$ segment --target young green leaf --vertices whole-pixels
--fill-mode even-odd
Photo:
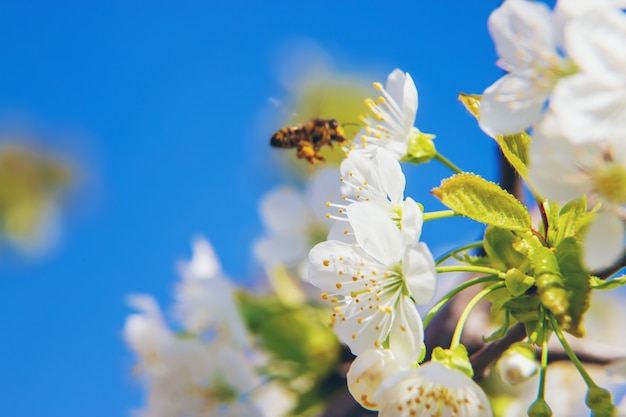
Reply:
[[[488,181],[478,175],[470,173],[461,173],[443,180],[438,188],[433,189],[431,193],[441,200],[443,204],[460,214],[486,224],[510,230],[524,231],[529,229],[531,225],[530,215],[528,211],[519,200],[496,184]]]

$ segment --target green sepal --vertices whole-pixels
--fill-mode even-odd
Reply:
[[[580,252],[581,248],[578,242],[572,237],[567,237],[556,248],[555,253],[567,292],[567,296],[568,304],[566,313],[564,317],[556,317],[564,330],[575,336],[580,337],[584,336],[585,331],[582,322],[583,316],[590,306],[590,297],[591,291],[588,274],[582,265],[580,260],[581,256]]]
[[[528,417],[550,417],[553,415],[551,409],[547,403],[543,398],[537,398],[537,400],[527,409]]]
[[[443,180],[438,188],[433,189],[431,193],[451,209],[460,214],[486,224],[510,230],[527,231],[531,225],[530,214],[520,201],[496,184],[488,181],[475,174],[469,173],[461,173]]]
[[[626,285],[626,276],[617,277],[610,280],[604,280],[594,276],[590,276],[590,285],[591,289],[598,290],[610,290]]]
[[[488,343],[493,341],[498,340],[505,336],[510,326],[510,322],[509,315],[508,311],[504,311],[504,320],[503,324],[490,335],[490,336],[482,338],[484,343]]]
[[[575,237],[579,238],[586,228],[596,216],[595,211],[588,211],[586,198],[584,195],[582,198],[575,200],[569,202],[559,209],[558,204],[551,202],[544,205],[550,227],[547,234],[547,240],[552,246],[556,246],[564,239],[570,237]]]
[[[615,408],[613,404],[611,393],[606,389],[596,386],[590,387],[586,399],[586,403],[592,412],[594,417],[613,417],[615,412]]]
[[[529,257],[534,271],[537,289],[542,305],[548,309],[558,317],[560,322],[567,312],[568,306],[568,299],[563,278],[559,269],[559,265],[555,255],[549,248],[543,247],[533,249]]]
[[[515,249],[516,243],[519,239],[514,233],[509,230],[504,229],[493,226],[489,226],[485,231],[483,246],[486,253],[490,259],[493,267],[502,271],[506,271],[512,268],[519,268],[528,263],[527,257]]]
[[[512,316],[519,321],[522,322],[536,321],[538,318],[538,314],[541,303],[538,297],[525,296],[521,297],[516,297],[508,299],[503,305],[503,308],[509,311]]]
[[[516,268],[511,268],[506,272],[505,277],[505,283],[507,288],[513,296],[517,297],[522,295],[534,285],[535,285],[535,280],[534,278],[523,273]]]
[[[451,369],[454,369],[462,372],[470,378],[473,378],[474,373],[471,365],[466,347],[461,344],[452,349],[444,349],[440,347],[436,347],[433,351],[431,360],[438,362]]]
[[[431,160],[438,154],[433,140],[436,136],[432,134],[424,133],[413,127],[410,136],[409,136],[407,152],[400,161],[411,163],[417,165],[429,162]]]
[[[481,96],[476,94],[459,93],[458,99],[471,114],[478,120],[480,120],[480,112],[479,110],[480,106],[480,102]]]

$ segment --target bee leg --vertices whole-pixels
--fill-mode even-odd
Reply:
[[[307,160],[310,164],[314,164],[318,154],[310,143],[304,143],[300,144],[297,151],[297,156],[299,159],[303,159]]]

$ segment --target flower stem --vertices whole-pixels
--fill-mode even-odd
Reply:
[[[490,275],[494,275],[499,276],[502,272],[493,268],[477,266],[467,265],[454,265],[450,266],[439,266],[435,268],[437,273],[459,272],[482,273]]]
[[[490,286],[484,289],[471,299],[465,308],[459,319],[454,333],[452,339],[450,346],[451,350],[457,347],[460,343],[462,332],[469,315],[474,308],[484,297],[493,292],[499,289],[504,288],[506,284],[504,282],[500,282]]]
[[[541,363],[539,384],[538,391],[538,398],[544,399],[545,395],[545,384],[546,376],[548,361],[548,339],[549,329],[545,320],[545,316],[541,319],[543,320],[542,333],[542,342]],[[542,312],[544,311],[542,308]]]
[[[501,279],[499,277],[492,275],[488,276],[484,276],[469,280],[463,283],[446,294],[438,303],[433,306],[423,320],[423,324],[425,329],[429,323],[436,314],[450,299],[459,293],[463,290],[472,286],[486,282],[494,281],[498,281]]]
[[[455,248],[445,253],[439,257],[436,261],[436,266],[442,263],[449,258],[454,256],[459,253],[470,249],[479,248],[483,246],[483,240],[478,241],[459,247]]]
[[[577,356],[565,338],[557,321],[554,315],[550,311],[546,311],[548,316],[552,327],[559,341],[567,354],[569,358],[576,368],[589,388],[597,387],[597,386],[590,376]]]
[[[457,213],[452,210],[440,210],[442,211],[427,212],[423,213],[423,221],[426,221],[450,217],[459,216],[461,215]]]
[[[438,161],[456,173],[461,173],[464,172],[449,160],[442,155],[441,153],[437,152],[434,158],[434,159]]]

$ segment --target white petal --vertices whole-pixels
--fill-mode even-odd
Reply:
[[[331,228],[329,232],[327,240],[334,240],[342,242],[352,244],[357,242],[354,236],[354,232],[349,222],[341,221],[336,221]]]
[[[393,353],[395,358],[402,367],[408,367],[415,363],[421,356],[423,348],[424,336],[424,331],[421,317],[412,301],[407,296],[400,296],[396,306],[396,312],[389,336],[389,348]]]
[[[402,105],[404,112],[404,125],[405,131],[411,130],[409,129],[414,126],[416,114],[418,106],[418,93],[416,87],[412,78],[409,73],[406,73],[403,89],[403,98]]]
[[[406,181],[405,176],[397,159],[389,152],[382,148],[378,148],[375,157],[376,169],[380,179],[380,185],[382,190],[389,198],[393,202],[399,202],[403,200]]]
[[[186,279],[209,279],[220,274],[221,272],[221,266],[212,246],[207,240],[201,237],[197,237],[193,243],[193,251],[192,258],[189,262],[184,261],[178,263],[179,274]]]
[[[307,252],[310,249],[307,237],[304,233],[291,235],[276,235],[256,241],[253,248],[255,258],[259,260],[263,265],[271,267],[280,264],[285,264],[289,266],[296,264],[306,258]]]
[[[600,213],[594,221],[589,227],[585,235],[583,245],[583,260],[586,266],[592,271],[608,267],[612,265],[617,261],[624,250],[624,237],[625,233],[624,224],[614,211],[607,210]]]
[[[399,229],[390,218],[385,209],[371,202],[360,202],[349,205],[346,210],[350,223],[353,227],[356,239],[358,243],[365,251],[384,265],[392,265],[396,263],[400,260],[402,254],[401,241],[401,234]]]
[[[434,260],[426,244],[420,242],[412,246],[406,247],[402,263],[403,275],[405,283],[417,304],[426,304],[433,298],[436,288],[436,272]]]
[[[528,76],[517,74],[506,74],[485,90],[482,96],[480,104],[480,127],[488,134],[493,136],[498,135],[518,133],[527,129],[539,120],[542,111],[551,89],[541,87],[532,81]]]
[[[317,216],[317,219],[325,223],[330,223],[325,214],[328,212],[327,202],[337,202],[341,201],[340,182],[340,176],[339,171],[335,168],[327,168],[320,171],[310,178],[307,187],[307,191],[306,195],[313,210]]]
[[[404,72],[401,70],[396,68],[388,75],[385,86],[385,89],[396,102],[401,105],[403,101],[404,94],[405,88],[405,81],[406,77]]]
[[[402,211],[401,229],[403,245],[405,246],[417,243],[421,235],[423,220],[423,212],[415,201],[408,196],[404,203],[404,207]]]
[[[531,67],[538,60],[544,60],[554,53],[555,47],[551,11],[545,4],[541,3],[522,0],[507,0],[490,15],[488,22],[489,31],[494,41],[498,55],[509,65],[521,69]]]
[[[626,15],[617,8],[602,7],[585,14],[575,19],[565,27],[564,39],[566,48],[569,54],[583,71],[607,82],[615,81],[622,84],[626,75],[626,28]]]
[[[579,145],[573,144],[564,137],[561,131],[561,126],[553,112],[549,111],[536,129],[530,150],[529,181],[538,193],[551,200],[560,201],[569,201],[580,197],[592,191],[593,183],[588,173],[590,167],[594,165],[599,157],[602,161],[602,149],[593,144]]]
[[[626,73],[624,73],[624,83],[617,85],[608,83],[603,79],[584,73],[580,73],[561,80],[554,91],[550,106],[558,120],[558,123],[566,137],[573,142],[580,143],[594,141],[621,139],[626,128]]]

